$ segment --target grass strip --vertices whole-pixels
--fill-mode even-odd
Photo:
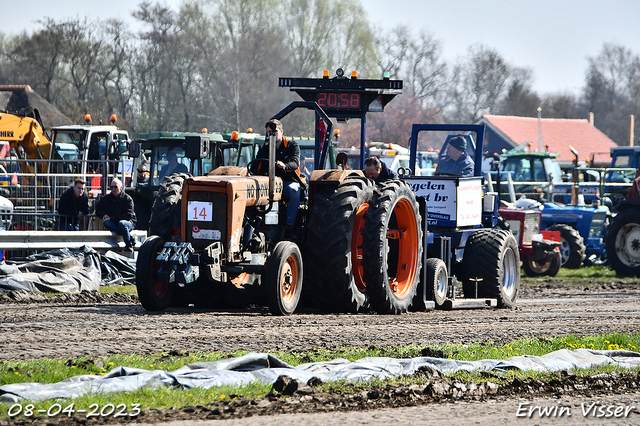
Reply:
[[[625,349],[635,351],[640,345],[640,334],[613,333],[597,336],[580,337],[572,336],[536,339],[520,339],[498,347],[491,343],[464,345],[385,347],[322,349],[288,352],[272,352],[273,355],[294,366],[305,363],[327,361],[339,358],[353,360],[369,357],[383,357],[406,358],[429,356],[468,361],[484,359],[503,359],[519,355],[532,355],[539,356],[561,349]],[[4,384],[15,383],[54,383],[74,376],[88,374],[103,375],[117,366],[173,371],[185,365],[197,362],[214,361],[243,355],[248,352],[239,351],[228,353],[193,353],[165,352],[151,356],[129,355],[116,355],[103,358],[44,359],[28,361],[0,361],[0,382]],[[110,403],[115,407],[123,404],[129,408],[138,403],[142,409],[164,409],[176,407],[205,405],[213,402],[231,401],[237,398],[262,398],[270,393],[271,385],[252,384],[239,387],[226,386],[208,389],[167,388],[163,387],[111,394],[97,394],[87,395],[71,400],[56,401],[60,406],[52,407],[52,400],[35,402],[33,409],[46,411],[71,406],[88,408],[94,403],[103,408]],[[557,373],[515,372],[497,372],[489,375],[492,381],[511,380],[516,376],[524,380],[531,378],[544,381],[557,378]],[[377,380],[358,385],[364,389],[381,384],[425,383],[425,376],[417,375],[413,377],[401,377],[386,381]],[[481,382],[487,379],[487,374],[478,372],[459,372],[451,377],[457,380]],[[325,391],[338,393],[353,390],[353,384],[343,383],[321,384]],[[611,366],[575,372],[576,375],[590,375],[602,372],[623,371],[630,374],[629,370]],[[11,405],[0,403],[0,418],[6,418]]]

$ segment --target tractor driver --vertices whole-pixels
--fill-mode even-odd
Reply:
[[[449,140],[447,150],[447,156],[440,161],[437,165],[435,175],[452,175],[466,177],[470,177],[474,176],[474,172],[475,164],[472,158],[466,152],[467,143],[465,137],[458,135]]]
[[[283,128],[281,122],[276,119],[271,119],[265,125],[267,139],[265,144],[261,147],[256,156],[256,159],[268,159],[269,155],[269,140],[271,135],[275,136],[276,144],[276,167],[275,174],[283,179],[283,197],[288,200],[286,225],[290,226],[294,224],[298,211],[301,195],[301,185],[304,185],[300,177],[300,149],[298,143],[292,140],[290,142],[283,134]],[[258,174],[266,168],[262,161],[256,161],[251,168],[253,173]]]

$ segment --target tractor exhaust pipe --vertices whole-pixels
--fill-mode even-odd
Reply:
[[[269,197],[270,205],[274,202],[275,187],[275,172],[276,142],[276,136],[271,134],[269,141],[269,187]]]

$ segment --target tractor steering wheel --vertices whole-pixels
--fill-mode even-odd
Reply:
[[[254,163],[263,163],[268,166],[268,159],[262,158],[256,158],[248,163],[246,167],[247,167],[247,175],[250,176],[255,174],[252,172],[252,168],[254,165]],[[268,173],[268,167],[266,171],[266,172],[262,171],[264,172],[257,173],[260,175],[267,175]]]

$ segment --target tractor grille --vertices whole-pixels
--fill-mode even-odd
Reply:
[[[589,232],[589,238],[601,238],[606,218],[606,212],[598,212],[594,213]]]
[[[522,241],[523,244],[531,244],[532,242],[533,236],[540,233],[540,215],[536,213],[526,213],[524,221],[524,229]]]
[[[215,241],[227,242],[227,201],[225,193],[218,193],[204,191],[188,192],[186,203],[195,202],[210,203],[211,209],[204,217],[200,214],[194,216],[194,212],[187,209],[186,232],[186,241],[191,243],[195,250],[201,250],[208,246]],[[198,220],[195,220],[196,216]]]

